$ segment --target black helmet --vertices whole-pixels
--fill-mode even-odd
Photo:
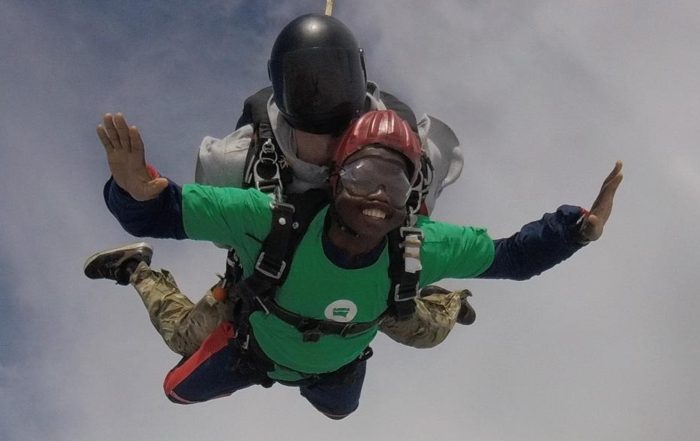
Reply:
[[[364,103],[366,91],[366,75],[363,53],[349,28],[333,17],[317,14],[309,14],[298,17],[284,27],[275,41],[268,64],[268,73],[273,86],[274,100],[287,121],[295,128],[316,134],[337,133],[342,131],[351,119],[359,115]]]

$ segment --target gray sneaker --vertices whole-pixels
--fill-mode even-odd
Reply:
[[[143,261],[150,265],[151,260],[153,253],[152,247],[146,242],[140,242],[121,247],[102,251],[90,256],[86,261],[84,267],[84,272],[87,277],[91,279],[107,279],[116,281],[119,285],[128,285],[130,276],[138,264]]]

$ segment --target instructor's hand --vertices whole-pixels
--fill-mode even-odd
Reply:
[[[612,210],[613,201],[616,191],[623,179],[622,170],[622,161],[618,160],[615,165],[611,173],[607,176],[602,185],[601,189],[588,214],[583,221],[579,233],[581,238],[585,241],[594,241],[598,239],[602,236],[603,230]]]
[[[103,124],[97,125],[97,134],[105,149],[110,170],[116,183],[138,201],[143,201],[156,198],[168,185],[167,179],[160,177],[154,177],[150,174],[145,161],[144,145],[139,132],[135,126],[128,126],[124,117],[121,113],[112,114],[108,113],[103,116]]]

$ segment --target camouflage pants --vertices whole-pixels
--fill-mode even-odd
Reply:
[[[162,337],[168,347],[173,351],[184,356],[188,356],[195,352],[201,344],[225,317],[224,307],[215,300],[210,289],[196,304],[181,292],[171,274],[167,270],[154,271],[142,261],[131,277],[131,282],[139,294],[148,312],[151,322]]]
[[[210,289],[196,304],[181,292],[171,274],[167,270],[155,271],[142,262],[132,275],[130,281],[139,294],[147,310],[152,323],[170,349],[176,353],[186,356],[192,355],[226,316],[225,306],[215,300]],[[455,324],[460,307],[461,297],[469,292],[465,290],[442,294],[434,294],[417,299],[416,312],[412,318],[402,321],[398,321],[390,317],[385,318],[380,325],[380,330],[397,342],[417,348],[428,348],[436,346],[446,338]]]
[[[380,330],[395,341],[416,348],[431,348],[441,343],[448,335],[454,326],[461,306],[461,299],[469,294],[468,289],[441,294],[433,294],[416,299],[416,307],[414,315],[407,320],[399,321],[390,316],[384,319],[380,326]]]

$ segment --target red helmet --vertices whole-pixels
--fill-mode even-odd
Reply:
[[[401,118],[392,110],[374,110],[366,113],[353,121],[345,131],[337,145],[334,155],[334,173],[338,170],[350,156],[367,146],[373,144],[378,144],[385,148],[396,151],[404,156],[412,166],[412,170],[409,170],[410,180],[414,182],[421,167],[422,148],[417,134],[413,132],[409,124]]]

